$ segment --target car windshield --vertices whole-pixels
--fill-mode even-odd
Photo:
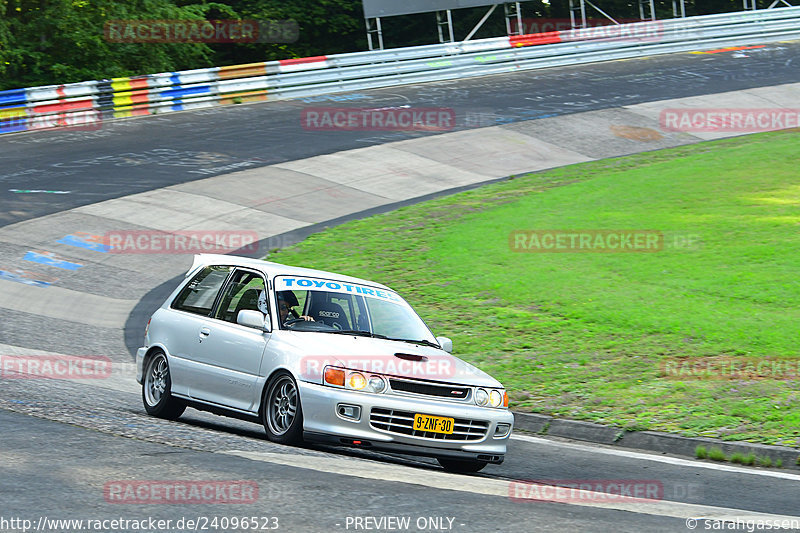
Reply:
[[[370,336],[439,346],[432,333],[406,301],[392,291],[338,281],[313,278],[282,277],[275,279],[276,296],[282,328],[297,331],[309,331]]]

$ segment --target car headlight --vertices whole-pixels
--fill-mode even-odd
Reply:
[[[375,374],[369,374],[369,377],[359,371],[345,369],[333,367],[326,367],[324,371],[324,384],[350,390],[378,393],[384,392],[387,388],[387,384],[386,380],[383,376]]]
[[[482,389],[477,389],[475,397],[477,405],[486,406],[489,400],[489,395],[486,390]]]
[[[357,372],[351,372],[348,377],[347,383],[349,388],[356,390],[361,390],[365,388],[367,384],[367,380],[361,373]]]
[[[475,390],[475,402],[477,405],[495,408],[508,407],[508,398],[505,390],[499,389],[487,389],[479,388]]]
[[[375,375],[371,375],[368,382],[368,387],[372,392],[379,393],[383,392],[386,388],[386,383],[382,376]]]
[[[489,394],[489,402],[491,406],[496,408],[501,406],[503,401],[503,397],[499,390],[491,390]]]

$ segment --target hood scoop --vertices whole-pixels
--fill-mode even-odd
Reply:
[[[424,362],[428,360],[426,356],[411,354],[399,353],[395,353],[394,356],[401,359],[409,361],[420,362]]]

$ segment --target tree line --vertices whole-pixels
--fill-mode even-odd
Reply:
[[[361,0],[124,0],[0,0],[0,90],[118,77],[366,50],[367,42]],[[212,20],[272,21],[283,25],[290,21],[296,31],[292,39],[263,38],[256,42],[242,40],[234,42],[168,42],[164,32],[177,31],[175,27],[151,28],[148,43],[118,38],[134,35],[137,27],[125,21],[207,21]],[[386,48],[436,43],[438,38],[434,13],[383,18],[384,40]],[[522,2],[524,18],[569,19],[568,0],[533,0]],[[687,0],[687,15],[727,12],[742,9],[741,0]],[[463,39],[485,14],[487,7],[453,11],[455,39]],[[596,4],[617,19],[639,18],[638,0],[594,0]],[[501,5],[472,39],[505,35],[505,21]],[[657,0],[656,9],[659,19],[672,17],[672,0]],[[603,18],[600,14],[589,9],[588,17]],[[122,20],[120,27],[110,25]]]

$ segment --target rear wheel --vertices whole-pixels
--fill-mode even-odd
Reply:
[[[163,352],[157,352],[148,359],[146,364],[142,386],[142,398],[145,409],[148,414],[157,417],[172,420],[179,418],[186,409],[186,404],[171,395],[171,381],[168,362],[166,356]]]
[[[303,417],[298,388],[294,379],[288,372],[281,371],[272,378],[265,393],[262,412],[262,420],[269,440],[280,444],[295,445],[302,444]]]
[[[484,468],[488,463],[482,461],[472,460],[464,460],[445,458],[436,458],[439,463],[446,471],[456,473],[472,473],[477,472]]]

